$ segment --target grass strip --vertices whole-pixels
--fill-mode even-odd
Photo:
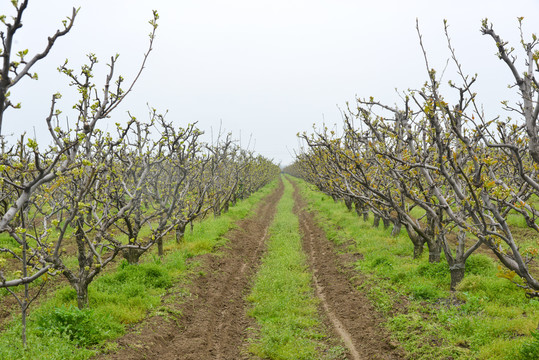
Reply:
[[[173,284],[180,282],[197,262],[187,262],[186,260],[215,250],[226,241],[223,237],[234,226],[237,221],[251,215],[259,202],[276,188],[276,180],[247,199],[240,201],[226,213],[217,218],[209,217],[196,224],[192,233],[187,231],[183,242],[177,245],[171,237],[165,246],[166,255],[161,259],[153,252],[144,256],[139,265],[129,265],[124,261],[95,280],[89,287],[89,309],[79,310],[76,306],[76,293],[70,286],[62,287],[38,306],[31,308],[27,329],[28,345],[26,349],[22,350],[20,336],[21,330],[20,313],[15,313],[6,330],[0,334],[0,359],[80,360],[89,358],[97,353],[115,350],[116,344],[107,340],[115,339],[125,333],[126,325],[142,321],[150,311],[157,311],[161,303],[161,298]]]
[[[371,222],[365,222],[353,212],[348,211],[342,202],[334,202],[332,198],[321,193],[303,181],[295,179],[302,189],[302,194],[308,201],[310,208],[316,212],[317,220],[329,239],[339,244],[351,244],[349,251],[362,254],[361,259],[355,263],[356,269],[367,278],[361,288],[370,296],[377,309],[387,317],[386,325],[405,348],[411,359],[524,359],[539,358],[539,336],[536,329],[539,323],[539,302],[525,298],[524,293],[507,280],[497,276],[497,264],[489,256],[482,254],[472,255],[467,262],[466,274],[456,293],[451,293],[449,289],[450,279],[448,266],[444,258],[439,264],[429,264],[427,249],[420,259],[413,259],[413,245],[404,231],[397,237],[390,236],[391,229],[373,228]]]
[[[255,279],[254,285],[250,294],[247,299],[252,305],[248,315],[256,319],[258,330],[255,339],[250,339],[249,351],[261,358],[268,359],[319,359],[319,349],[324,346],[321,340],[325,336],[320,329],[320,323],[317,312],[318,301],[314,296],[314,292],[311,286],[312,276],[308,269],[306,257],[302,249],[298,218],[293,212],[294,201],[292,195],[292,185],[286,179],[284,193],[278,205],[274,221],[270,228],[270,237],[267,243],[267,250]]]

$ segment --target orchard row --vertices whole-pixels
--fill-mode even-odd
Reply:
[[[478,102],[474,87],[476,76],[467,76],[458,61],[445,25],[449,54],[454,63],[458,80],[441,83],[441,76],[430,67],[419,29],[418,33],[429,77],[421,88],[402,92],[400,105],[388,105],[374,99],[359,99],[343,113],[343,131],[338,133],[325,128],[302,134],[306,148],[286,171],[304,178],[335,199],[343,199],[347,206],[368,217],[369,210],[373,213],[375,226],[381,218],[386,226],[393,224],[393,236],[405,228],[414,246],[414,256],[418,257],[427,245],[431,262],[438,262],[443,252],[449,266],[452,290],[463,279],[467,260],[482,245],[488,247],[502,265],[500,274],[525,289],[530,297],[539,297],[539,281],[530,269],[538,253],[538,245],[536,240],[515,235],[516,224],[539,232],[539,123],[539,85],[536,75],[539,71],[539,41],[534,33],[529,40],[521,38],[522,60],[517,58],[515,50],[502,40],[488,21],[483,20],[481,32],[493,40],[500,58],[513,74],[520,101],[513,105],[504,101],[502,106],[515,117],[487,118]]]
[[[37,296],[29,287],[34,282],[41,289],[51,283],[45,280],[51,276],[63,276],[76,291],[79,309],[88,306],[88,286],[105,267],[118,257],[123,257],[131,264],[137,263],[142,255],[157,245],[159,256],[163,255],[163,240],[173,236],[180,243],[187,226],[193,226],[196,220],[211,214],[218,216],[238,200],[245,198],[281,173],[279,167],[267,159],[239,146],[230,134],[220,133],[209,142],[202,141],[203,133],[193,123],[179,128],[154,109],[150,109],[149,121],[141,121],[130,115],[127,124],[116,123],[112,134],[100,129],[109,125],[114,111],[131,91],[142,72],[153,45],[159,16],[155,10],[150,21],[151,30],[148,49],[132,82],[126,85],[124,77],[115,75],[117,56],[111,58],[104,81],[98,85],[95,81],[98,58],[89,53],[87,63],[78,70],[71,69],[67,61],[57,69],[68,78],[70,87],[79,97],[67,116],[59,108],[60,93],[52,95],[50,109],[45,118],[50,138],[49,145],[23,134],[16,142],[1,136],[0,173],[0,288],[5,288],[16,298],[22,310],[23,340],[25,345],[25,321],[29,305]],[[12,1],[14,16],[0,16],[5,28],[1,32],[2,45],[0,56],[3,65],[0,69],[0,126],[9,119],[6,115],[21,106],[11,99],[11,90],[26,78],[38,79],[37,74],[31,72],[34,65],[49,54],[56,41],[71,30],[77,14],[77,9],[63,23],[63,27],[50,37],[43,51],[31,57],[27,49],[16,53],[12,49],[29,0]]]

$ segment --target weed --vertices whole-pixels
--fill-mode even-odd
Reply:
[[[375,268],[381,266],[386,266],[390,268],[392,268],[393,267],[390,260],[387,256],[380,256],[373,258],[370,262],[370,266],[371,268]]]
[[[432,300],[436,299],[440,297],[440,292],[430,284],[428,283],[415,283],[411,288],[411,293],[414,299],[421,300]]]
[[[399,284],[404,282],[407,280],[408,274],[406,271],[395,271],[390,277],[391,282],[397,284]]]
[[[488,276],[492,276],[496,274],[496,268],[492,260],[488,256],[481,254],[477,254],[469,257],[466,262],[466,274],[481,275]]]
[[[484,303],[488,302],[488,298],[484,298],[479,296],[475,296],[464,293],[466,297],[466,302],[460,306],[460,310],[465,314],[476,314],[484,310]]]
[[[532,339],[531,339],[523,344],[519,350],[519,354],[522,360],[523,359],[539,359],[539,331],[532,331],[531,334]]]
[[[348,351],[345,347],[341,346],[334,346],[329,349],[323,354],[322,359],[323,360],[343,360],[347,359],[347,355]]]
[[[434,279],[440,279],[444,280],[448,279],[449,273],[449,268],[446,262],[432,263],[425,263],[421,264],[417,267],[417,271],[418,275],[429,278]]]
[[[53,334],[62,335],[66,336],[77,345],[86,347],[97,344],[107,339],[119,336],[123,333],[123,326],[114,322],[111,322],[107,315],[92,309],[87,309],[79,310],[77,307],[71,306],[65,307],[57,307],[47,311],[38,313],[35,318],[36,328],[40,336],[44,337]]]

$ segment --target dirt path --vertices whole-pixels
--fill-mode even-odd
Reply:
[[[353,360],[374,359],[403,359],[404,355],[401,349],[392,342],[388,334],[380,325],[383,319],[375,310],[366,296],[357,290],[351,279],[358,275],[348,265],[349,259],[336,253],[335,245],[326,238],[324,232],[316,224],[312,214],[305,210],[306,202],[301,198],[297,185],[293,182],[294,187],[295,211],[299,218],[304,250],[308,256],[313,275],[315,291],[320,300],[322,311],[329,320],[329,327],[333,329],[336,336],[340,337],[348,349],[348,358]]]
[[[198,275],[189,286],[190,294],[178,308],[181,313],[176,322],[166,320],[161,316],[152,317],[139,331],[125,336],[119,342],[122,350],[114,354],[103,357],[105,359],[155,359],[166,360],[171,359],[194,360],[217,359],[224,360],[241,359],[240,354],[248,326],[252,325],[245,313],[247,304],[244,299],[245,292],[248,288],[251,277],[256,272],[263,250],[269,227],[276,211],[276,206],[283,193],[283,183],[278,189],[262,201],[254,216],[239,222],[236,229],[226,234],[230,241],[221,251],[221,255],[206,255]]]

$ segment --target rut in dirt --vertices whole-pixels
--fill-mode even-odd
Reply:
[[[325,317],[328,328],[332,328],[335,335],[340,338],[348,350],[348,358],[352,360],[389,359],[405,359],[404,352],[398,345],[391,340],[389,334],[382,328],[381,324],[384,320],[382,316],[376,312],[368,298],[356,288],[351,279],[357,275],[347,263],[346,257],[337,254],[335,245],[327,239],[323,231],[316,223],[313,215],[305,210],[306,203],[302,198],[296,183],[292,182],[294,189],[295,211],[298,215],[304,250],[308,257],[313,276],[313,280],[315,292],[320,301],[320,311]]]
[[[237,223],[237,227],[225,236],[229,241],[220,251],[220,255],[207,255],[199,271],[200,276],[195,277],[189,286],[190,296],[179,308],[182,314],[175,323],[157,316],[149,320],[139,334],[131,334],[119,342],[123,349],[105,359],[151,359],[170,360],[174,359],[193,360],[217,359],[222,360],[241,359],[245,354],[241,354],[246,338],[246,331],[253,321],[246,316],[247,303],[244,298],[249,289],[252,277],[256,272],[265,248],[269,227],[273,220],[278,202],[283,195],[284,187],[281,181],[278,188],[261,201],[254,215]]]

